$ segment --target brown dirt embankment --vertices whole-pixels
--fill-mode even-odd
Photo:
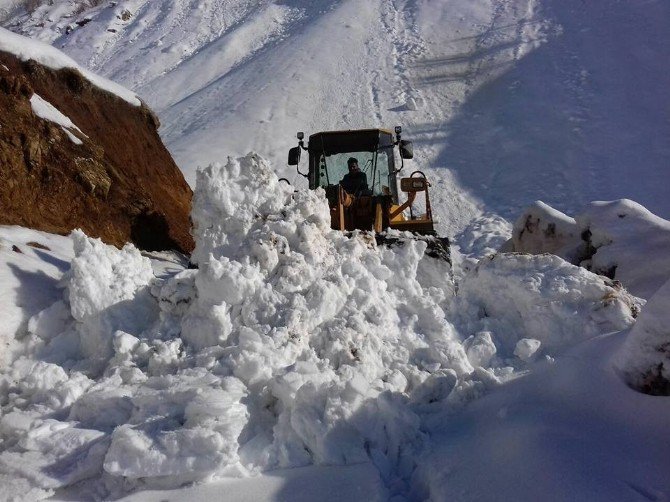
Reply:
[[[119,247],[129,241],[146,250],[175,249],[189,254],[193,247],[189,217],[192,192],[158,135],[158,119],[146,105],[133,106],[120,98],[93,85],[74,69],[51,70],[33,61],[22,62],[12,54],[0,52],[0,224],[19,225],[63,235],[79,227],[89,235]],[[35,92],[69,118],[81,131],[70,131],[83,142],[78,146],[58,124],[35,116],[30,101]]]

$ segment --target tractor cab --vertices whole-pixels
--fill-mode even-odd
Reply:
[[[306,146],[302,132],[297,134],[298,146],[290,149],[287,164],[297,166],[298,172],[308,179],[310,189],[324,188],[331,210],[331,225],[333,229],[348,230],[359,229],[381,231],[390,228],[430,234],[434,231],[428,195],[428,183],[423,173],[415,171],[410,178],[402,178],[400,189],[407,194],[407,201],[401,204],[398,190],[397,175],[404,165],[404,161],[413,158],[412,143],[401,139],[401,127],[396,127],[394,132],[383,129],[369,129],[322,132],[311,135]],[[411,208],[417,192],[421,191],[426,193],[426,214],[415,217]],[[344,180],[354,159],[357,163],[361,174],[356,174],[358,180],[365,180],[354,188]],[[307,151],[309,159],[308,173],[302,173],[299,168],[301,151]],[[400,166],[396,165],[395,147],[399,148]],[[403,211],[409,208],[411,217],[406,218]]]

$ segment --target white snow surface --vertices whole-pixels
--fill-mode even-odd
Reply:
[[[268,163],[255,153],[209,167],[199,173],[193,214],[198,268],[155,278],[149,261],[130,245],[119,251],[75,231],[72,236],[75,256],[64,277],[64,297],[30,319],[23,352],[0,375],[1,436],[0,470],[18,490],[26,486],[49,493],[76,484],[78,497],[114,497],[139,488],[176,488],[182,483],[297,466],[372,464],[390,495],[408,496],[411,479],[429,439],[425,428],[530,369],[523,358],[513,357],[514,346],[523,338],[542,340],[542,355],[557,355],[579,341],[630,326],[638,301],[606,280],[552,256],[500,255],[467,274],[456,297],[444,262],[422,257],[426,243],[414,240],[393,248],[380,247],[365,233],[344,234],[330,230],[328,205],[321,191],[295,191],[279,181]]]
[[[0,293],[4,301],[0,326],[0,360],[2,368],[11,357],[11,352],[19,349],[17,338],[20,339],[27,333],[28,319],[49,306],[61,297],[59,282],[63,272],[69,267],[69,263],[73,256],[72,242],[69,238],[15,226],[0,226]],[[32,247],[36,244],[49,249],[43,249]]]
[[[371,502],[382,502],[388,499],[388,493],[380,479],[377,471],[371,463],[342,466],[312,466],[297,468],[273,470],[266,475],[247,478],[229,478],[209,483],[172,490],[148,490],[137,492],[122,498],[121,502],[157,502],[193,500],[202,501],[229,500],[237,502],[266,502],[281,501],[304,502],[316,501],[325,502],[334,502],[363,500]]]
[[[4,28],[0,27],[0,51],[11,53],[23,61],[33,60],[51,69],[58,70],[64,68],[71,68],[78,71],[95,86],[107,92],[114,94],[134,106],[140,106],[141,102],[136,94],[122,86],[103,77],[79,65],[71,58],[59,50],[49,45],[11,32]]]
[[[479,501],[528,500],[563,501],[568,500],[665,500],[670,492],[670,482],[667,473],[670,468],[670,443],[667,432],[670,403],[668,398],[641,394],[627,387],[620,377],[614,361],[628,333],[621,333],[592,339],[572,349],[565,357],[535,365],[533,371],[474,402],[462,412],[438,423],[431,430],[432,449],[420,458],[413,479],[412,500],[475,500]]]

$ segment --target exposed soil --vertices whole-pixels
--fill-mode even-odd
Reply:
[[[68,69],[54,71],[32,61],[22,62],[11,54],[0,52],[0,224],[13,224],[60,234],[67,234],[75,228],[81,228],[89,235],[119,247],[130,241],[145,250],[175,249],[187,253],[193,249],[189,217],[192,192],[158,135],[159,121],[147,106],[132,106],[120,98],[94,86],[76,70]],[[29,99],[35,92],[73,121],[83,133],[73,132],[84,144],[76,145],[58,124],[36,117]]]

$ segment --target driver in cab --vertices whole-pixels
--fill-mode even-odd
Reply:
[[[350,194],[355,196],[362,195],[370,195],[371,193],[368,186],[366,173],[362,172],[359,167],[357,158],[352,157],[347,160],[348,172],[344,176],[340,182],[340,184],[345,191]]]

